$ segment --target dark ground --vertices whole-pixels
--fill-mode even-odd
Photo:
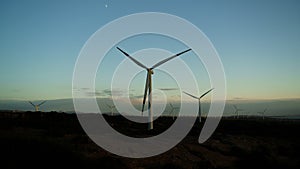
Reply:
[[[203,144],[199,144],[197,140],[202,126],[197,121],[193,128],[182,142],[170,150],[158,156],[142,159],[133,159],[116,156],[102,149],[92,142],[82,130],[75,114],[70,114],[51,112],[46,113],[36,112],[19,112],[15,113],[2,111],[0,114],[0,168],[60,168],[64,167],[71,168],[109,168],[152,169],[172,169],[217,168],[240,168],[247,169],[260,168],[277,169],[300,168],[300,121],[294,120],[284,120],[253,118],[247,119],[243,118],[237,119],[228,118],[222,119],[216,131],[210,139]],[[116,129],[123,133],[140,137],[155,135],[167,129],[173,122],[172,118],[164,117],[157,119],[154,124],[156,129],[150,132],[146,130],[147,126],[131,123],[120,116],[106,116],[107,121]]]

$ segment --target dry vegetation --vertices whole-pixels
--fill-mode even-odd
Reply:
[[[203,144],[198,144],[197,140],[202,126],[197,121],[189,134],[180,144],[168,151],[158,156],[142,159],[132,159],[120,157],[112,154],[99,147],[91,141],[83,131],[77,120],[76,115],[70,114],[51,112],[45,113],[33,112],[5,113],[1,112],[0,123],[0,136],[1,162],[2,168],[55,168],[59,167],[76,168],[119,168],[156,169],[161,168],[168,169],[185,168],[189,169],[198,168],[286,168],[298,168],[300,165],[300,149],[299,145],[300,137],[299,131],[300,127],[300,121],[266,119],[264,120],[256,118],[239,120],[228,118],[222,120],[217,130],[209,140]],[[149,136],[157,134],[169,127],[173,122],[172,118],[164,117],[160,118],[155,121],[155,130],[150,132],[146,131],[147,125],[138,125],[130,122],[119,116],[110,117],[106,116],[107,121],[115,128],[121,132],[137,137]]]

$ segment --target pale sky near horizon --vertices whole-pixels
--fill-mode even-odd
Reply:
[[[0,33],[0,100],[6,100],[13,99],[32,100],[72,98],[72,76],[75,63],[81,49],[90,36],[104,25],[120,17],[139,12],[161,12],[176,15],[187,20],[195,25],[206,34],[215,47],[223,63],[226,75],[228,99],[262,99],[285,98],[300,98],[300,2],[289,0],[285,1],[273,0],[260,1],[256,0],[202,1],[156,0],[147,1],[133,0],[64,1],[56,0],[29,0],[25,1],[17,0],[2,0],[0,4],[0,18],[1,22]],[[197,82],[201,84],[199,88],[200,94],[210,87],[207,76],[200,61],[187,59],[185,55],[180,57],[195,71],[200,72],[196,74]],[[97,92],[106,94],[109,84],[105,83],[110,76],[108,72],[114,71],[104,66],[98,70],[103,70],[96,81]],[[154,87],[159,88],[177,88],[172,80],[165,82],[163,73],[156,72]],[[143,94],[144,80],[145,74],[141,73],[134,82],[133,87],[137,86],[134,95],[139,96]],[[112,51],[112,55],[105,60],[111,65],[115,65],[125,57],[117,51]],[[132,38],[129,44],[123,43],[122,47],[130,53],[136,52],[136,43]],[[169,49],[173,53],[180,52],[184,49]],[[163,44],[154,44],[165,48]],[[153,47],[150,45],[143,45],[143,47]],[[150,37],[147,42],[152,42]],[[160,42],[164,42],[163,37]]]

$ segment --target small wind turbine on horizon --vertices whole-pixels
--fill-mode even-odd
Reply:
[[[174,111],[177,109],[178,109],[178,107],[174,107],[172,103],[169,103],[169,104],[171,108],[170,113],[169,111],[169,116],[173,115],[172,116],[173,121],[175,117],[175,115]]]
[[[267,110],[267,108],[265,108],[264,111],[260,112],[256,112],[261,115],[262,115],[263,121],[265,118],[265,113]]]
[[[235,110],[234,114],[236,114],[236,117],[238,120],[239,116],[239,112],[241,111],[245,111],[242,109],[238,109],[236,105],[233,105],[233,106]]]
[[[199,102],[198,106],[199,105],[198,115],[199,117],[199,122],[201,122],[202,111],[201,108],[201,98],[202,98],[206,95],[213,90],[213,88],[204,93],[199,97],[197,97],[188,93],[183,91],[183,92],[193,98],[198,100]]]
[[[40,102],[42,103],[36,105],[34,104],[30,101],[28,102],[34,107],[36,112],[40,111],[39,110],[39,107],[47,101]]]
[[[152,105],[151,107],[152,101],[152,75],[154,74],[153,69],[154,69],[168,61],[185,53],[191,50],[192,49],[188,49],[182,52],[176,54],[161,61],[155,64],[151,67],[147,67],[132,57],[127,53],[118,47],[115,47],[120,51],[127,57],[139,66],[145,69],[147,72],[145,87],[142,109],[141,114],[143,115],[144,108],[146,100],[147,94],[148,91],[148,128],[149,130],[153,129],[153,122]]]
[[[109,107],[111,111],[111,116],[115,115],[114,114],[113,110],[115,107],[115,105],[112,105],[106,104],[108,108]]]

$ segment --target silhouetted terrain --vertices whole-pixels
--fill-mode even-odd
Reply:
[[[108,152],[99,147],[89,139],[82,129],[75,114],[69,114],[53,112],[8,112],[2,111],[0,114],[0,140],[1,168],[59,168],[63,167],[72,168],[113,168],[164,169],[221,168],[295,168],[299,168],[300,164],[300,121],[294,120],[283,120],[254,118],[242,119],[223,118],[216,131],[210,139],[203,144],[199,144],[197,140],[202,127],[197,121],[187,137],[179,144],[167,152],[154,157],[142,159],[134,159],[119,157]],[[138,124],[131,122],[120,116],[105,116],[106,119],[114,128],[122,133],[136,137],[145,137],[158,134],[172,125],[173,121],[171,117],[160,117],[154,122],[154,131],[147,131],[147,125]]]

